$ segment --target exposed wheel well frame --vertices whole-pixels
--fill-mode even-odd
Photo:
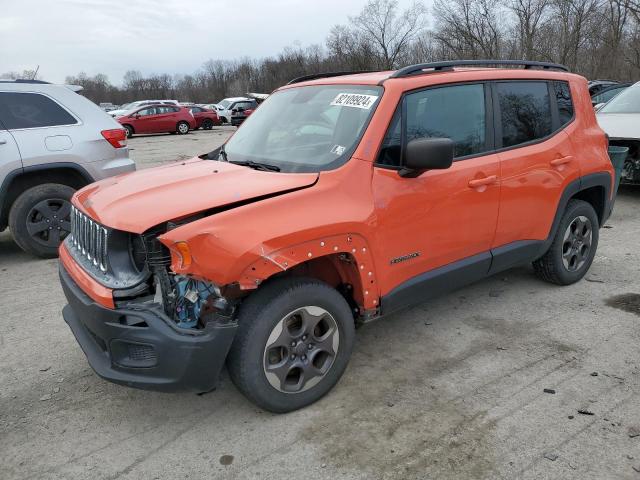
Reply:
[[[244,270],[238,283],[242,290],[252,290],[271,278],[289,275],[316,278],[325,282],[337,289],[357,312],[355,316],[368,314],[378,309],[380,294],[372,256],[364,238],[358,234],[333,235],[267,253],[262,245],[260,258]]]

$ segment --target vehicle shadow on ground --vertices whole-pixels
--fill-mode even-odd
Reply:
[[[619,185],[618,195],[631,198],[640,199],[640,185]]]

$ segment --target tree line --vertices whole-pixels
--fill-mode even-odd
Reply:
[[[572,71],[591,79],[600,78],[633,81],[640,79],[640,0],[436,0],[430,15],[422,1],[417,1],[405,9],[400,9],[396,0],[369,0],[360,13],[331,28],[324,45],[296,46],[286,48],[275,56],[262,59],[243,58],[233,61],[208,59],[195,73],[183,75],[154,74],[144,75],[134,69],[126,72],[121,85],[113,85],[105,74],[90,76],[84,73],[67,77],[65,82],[84,86],[83,94],[95,102],[111,102],[119,104],[139,99],[160,99],[169,98],[200,103],[207,103],[248,92],[268,93],[298,76],[322,72],[396,69],[409,64],[443,60],[468,59],[509,59],[545,61],[564,64]],[[7,76],[20,76],[12,71]]]

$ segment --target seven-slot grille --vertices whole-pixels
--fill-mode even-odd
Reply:
[[[72,205],[71,216],[71,226],[70,243],[77,249],[78,253],[85,257],[97,268],[104,272],[107,270],[107,250],[108,230],[93,220],[73,206]]]

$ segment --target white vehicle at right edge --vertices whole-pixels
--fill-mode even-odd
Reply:
[[[597,119],[600,126],[609,136],[610,145],[628,147],[629,151],[621,178],[621,183],[634,184],[640,184],[640,82],[637,82],[616,96],[597,111]]]

